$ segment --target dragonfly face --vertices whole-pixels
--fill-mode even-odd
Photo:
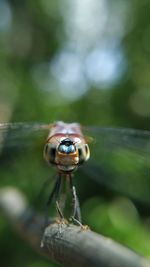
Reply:
[[[60,122],[58,122],[58,123],[54,125],[52,129],[50,131],[47,142],[44,149],[44,156],[47,162],[57,166],[58,170],[61,172],[66,172],[66,173],[74,171],[78,166],[82,164],[89,159],[90,154],[88,145],[85,140],[81,132],[80,128],[78,124],[67,124]],[[61,128],[60,130],[60,126],[61,124]]]

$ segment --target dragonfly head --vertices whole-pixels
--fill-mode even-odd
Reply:
[[[75,143],[70,138],[66,138],[60,142],[57,148],[56,153],[56,160],[57,166],[59,170],[64,172],[68,172],[72,171],[76,169],[79,162],[79,157],[78,150]]]
[[[89,149],[87,144],[80,142],[76,142],[70,138],[66,137],[54,143],[53,140],[45,145],[44,154],[45,159],[50,163],[57,166],[58,170],[64,172],[70,172],[74,171],[77,167],[85,162],[89,157]]]

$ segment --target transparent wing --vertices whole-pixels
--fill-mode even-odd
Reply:
[[[84,167],[84,172],[90,177],[94,179],[98,182],[114,190],[129,196],[136,200],[150,204],[150,132],[146,131],[130,129],[104,128],[93,127],[86,127],[86,134],[90,134],[94,141],[89,144],[91,152],[91,157],[88,163]]]
[[[85,135],[92,136],[93,140],[90,144],[91,157],[87,164],[82,167],[86,175],[107,187],[131,197],[142,202],[150,204],[150,132],[130,129],[125,129],[90,127],[85,128]],[[49,168],[43,159],[43,147],[49,130],[51,126],[50,124],[34,123],[12,123],[8,124],[0,124],[0,166],[1,180],[5,181],[4,183],[12,184],[12,182],[21,186],[26,185],[28,193],[32,187],[36,188],[41,186],[43,182],[50,174],[53,168]],[[38,188],[34,190],[37,192]],[[31,190],[32,195],[33,190]]]
[[[1,186],[9,185],[9,186],[13,185],[18,187],[25,192],[25,193],[33,203],[37,193],[39,192],[42,185],[44,181],[48,179],[52,174],[51,172],[53,171],[46,163],[43,158],[43,147],[49,131],[51,124],[33,123],[9,123],[7,124],[0,124],[0,168]],[[43,198],[41,201],[45,202]],[[46,196],[42,196],[46,198]]]
[[[48,133],[48,128],[49,130],[51,126],[50,124],[34,123],[24,123],[18,122],[20,123],[0,123],[0,152],[4,146],[8,148],[13,147],[28,146],[37,141],[37,138],[41,138],[46,133]]]

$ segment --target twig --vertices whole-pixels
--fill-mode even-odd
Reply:
[[[41,254],[47,257],[51,260],[61,264],[62,266],[69,267],[140,267],[150,267],[150,262],[128,249],[111,240],[95,233],[90,230],[83,230],[81,227],[73,225],[68,225],[64,223],[59,224],[52,220],[49,225],[44,231],[42,230],[43,222],[43,217],[33,213],[27,206],[26,200],[24,198],[21,193],[14,189],[7,189],[0,191],[0,207],[11,223],[24,239],[26,239],[30,245]]]

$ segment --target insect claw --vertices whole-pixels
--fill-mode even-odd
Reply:
[[[74,217],[72,215],[72,218],[71,216],[69,220],[75,223],[79,226],[80,226],[81,230],[89,230],[90,229],[88,225],[84,225]]]

